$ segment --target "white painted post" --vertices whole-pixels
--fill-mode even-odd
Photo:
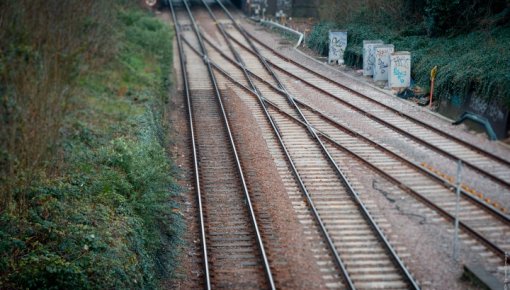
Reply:
[[[330,64],[333,62],[337,62],[342,65],[344,61],[344,54],[347,44],[347,31],[329,31],[329,48],[328,63]]]
[[[372,76],[375,62],[375,58],[373,50],[373,46],[383,44],[385,43],[381,40],[363,40],[363,75],[366,76]]]
[[[390,54],[389,86],[391,88],[406,88],[410,86],[411,74],[411,56],[410,52],[404,51],[396,52]]]
[[[383,45],[378,45],[374,46],[375,58],[374,74],[373,77],[374,81],[388,81],[388,74],[390,63],[390,54],[394,52],[394,44],[385,44]]]
[[[456,181],[456,200],[455,217],[454,230],[453,251],[453,258],[456,262],[458,259],[458,254],[459,250],[458,239],[459,223],[460,201],[461,176],[462,166],[462,161],[458,160],[457,172]]]

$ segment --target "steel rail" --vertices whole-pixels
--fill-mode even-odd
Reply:
[[[197,149],[195,138],[194,126],[190,92],[189,87],[188,74],[184,57],[184,53],[180,31],[180,29],[177,23],[177,19],[170,0],[166,0],[167,4],[172,7],[171,11],[175,29],[178,48],[181,71],[185,92],[189,123],[193,161],[193,169],[195,177],[195,184],[198,203],[199,211],[200,233],[202,252],[204,259],[204,264],[205,288],[209,290],[211,289],[210,276],[208,261],[208,254],[206,242],[205,224],[204,219],[199,172]]]
[[[427,177],[435,181],[439,184],[448,189],[452,186],[456,186],[454,184],[442,177],[426,169],[383,146],[360,133],[354,131],[346,126],[339,123],[335,120],[309,105],[304,102],[299,100],[294,100],[300,105],[313,112],[326,122],[351,135],[356,137],[373,146],[418,171],[422,173]],[[461,190],[462,196],[469,201],[481,209],[494,216],[506,224],[510,226],[510,217],[500,211],[489,204],[482,201],[478,198]]]
[[[387,178],[393,183],[405,191],[410,193],[431,208],[439,213],[449,221],[453,221],[455,217],[447,212],[430,200],[402,183],[395,178],[389,175],[379,168],[375,166],[365,159],[340,144],[339,144],[325,133],[319,130],[314,129],[328,142],[334,146],[359,160],[383,176]],[[476,231],[461,221],[459,222],[460,228],[478,240],[502,259],[505,260],[505,253],[503,250]],[[254,91],[241,83],[215,63],[211,62],[212,66],[236,85],[242,89],[252,94],[253,96],[258,97],[257,92]],[[297,123],[301,124],[304,127],[308,127],[303,121],[298,119],[286,112],[275,104],[267,99],[263,99],[264,103],[270,106],[274,109]],[[193,47],[187,40],[183,38],[184,41],[188,46]],[[510,258],[506,256],[506,261],[510,264]],[[196,49],[194,49],[195,53],[200,54]]]
[[[254,90],[242,84],[219,66],[216,64],[212,63],[215,69],[216,69],[234,83],[258,98],[259,103],[263,109],[266,117],[270,123],[281,147],[290,166],[294,176],[297,180],[300,188],[304,195],[309,205],[315,219],[332,253],[333,253],[335,262],[341,271],[341,273],[345,281],[351,281],[347,283],[350,289],[355,289],[344,264],[335,246],[333,241],[328,232],[308,191],[286,146],[283,141],[279,129],[268,111],[266,106],[267,100],[259,94],[258,89]],[[185,40],[186,44],[191,47],[191,44]],[[200,54],[195,48],[195,53]]]
[[[193,29],[198,40],[203,56],[204,63],[207,65],[209,75],[215,91],[216,98],[220,107],[225,126],[227,130],[231,147],[236,163],[239,176],[250,214],[251,221],[255,231],[258,245],[263,262],[266,275],[270,289],[276,289],[274,281],[264,246],[257,222],[250,195],[247,186],[242,167],[237,151],[236,146],[229,123],[228,118],[223,103],[222,98],[216,78],[207,54],[207,51],[203,42],[200,31],[197,25],[194,17],[186,0],[182,0],[185,6],[189,17],[193,25]],[[173,10],[173,4],[171,9]]]
[[[407,135],[407,132],[391,124],[385,124],[387,122],[377,117],[372,117],[368,112],[353,105],[337,97],[317,86],[295,75],[276,65],[276,67],[270,60],[269,62],[277,69],[297,79],[319,91],[331,97],[338,99],[338,101],[352,109],[357,111],[363,114],[381,124],[387,126],[391,129],[400,133],[405,136],[412,138],[412,137]],[[466,197],[474,201],[487,208],[491,212],[503,220],[509,221],[510,217],[501,212],[490,205],[485,203],[478,198],[470,194],[463,189],[461,189],[461,193]],[[274,90],[278,92],[283,93],[281,89],[275,86],[266,80],[258,76],[257,75],[257,79],[271,87]],[[430,144],[425,141],[420,139],[416,139],[416,141],[442,154],[444,154],[436,150],[435,146]],[[450,186],[454,186],[456,185],[445,179],[441,179],[444,183]],[[237,44],[243,46],[244,49],[249,50],[253,54],[255,53],[249,49],[242,44],[238,41],[234,39]],[[428,174],[432,174],[432,173],[427,170],[423,168],[419,168],[424,172]],[[450,158],[457,160],[455,156]],[[433,174],[436,177],[439,178],[438,176]],[[255,73],[248,71],[253,74]],[[296,99],[297,102],[301,102],[299,101]],[[232,36],[229,34],[230,38]],[[481,173],[486,173],[485,171]],[[442,150],[438,148],[437,149]]]
[[[390,175],[383,170],[374,165],[363,157],[337,142],[327,134],[319,130],[315,129],[326,141],[338,149],[347,153],[363,163],[395,184],[404,191],[408,192],[436,211],[448,220],[452,222],[456,219],[454,216],[421,194],[404,184],[394,177]],[[510,259],[505,255],[505,251],[474,229],[473,229],[462,221],[459,221],[459,224],[462,229],[479,241],[498,256],[504,261],[510,262]],[[275,104],[271,102],[268,102],[273,108],[288,118],[291,119],[305,127],[308,126],[303,122],[280,108]]]
[[[341,272],[343,278],[347,283],[350,289],[354,289],[354,286],[343,261],[340,256],[328,232],[307,189],[284,142],[276,125],[265,104],[265,99],[254,83],[242,58],[234,48],[222,25],[218,21],[216,17],[206,2],[202,0],[203,4],[207,9],[209,14],[218,25],[217,25],[232,53],[235,57],[238,63],[237,64],[242,70],[245,77],[248,81],[252,91],[257,98],[258,102],[271,126],[280,146],[283,151],[288,162],[291,168],[292,173],[298,182],[300,188],[312,212],[315,219],[318,224],[322,234],[326,241],[330,250],[333,254],[334,260]]]
[[[286,61],[291,63],[317,76],[322,79],[332,83],[368,101],[379,105],[401,116],[442,136],[452,140],[465,146],[477,153],[495,160],[510,168],[510,162],[498,156],[473,145],[459,138],[434,127],[404,112],[398,110],[390,106],[369,97],[338,82],[318,73],[303,65],[285,56],[261,41],[257,39],[246,31],[247,35],[261,45]],[[277,69],[303,82],[324,94],[336,99],[343,104],[365,115],[371,119],[398,132],[431,149],[454,160],[462,160],[463,163],[475,171],[504,186],[510,189],[510,181],[505,180],[487,171],[468,161],[461,159],[453,154],[442,149],[390,123],[359,107],[347,102],[325,90],[284,69],[273,61],[265,60]],[[229,35],[232,39],[242,47],[247,50],[251,50],[230,34]],[[255,56],[258,52],[251,51]]]
[[[293,106],[295,110],[306,124],[308,130],[322,150],[323,154],[333,167],[353,200],[358,207],[372,229],[389,254],[390,258],[396,267],[400,270],[409,286],[415,289],[420,289],[419,285],[412,276],[387,239],[382,231],[377,224],[360,198],[358,193],[354,189],[348,180],[345,175],[331,155],[309,122],[295,102],[293,97],[279,78],[266,61],[266,60],[251,41],[251,40],[246,34],[244,29],[237,23],[230,13],[220,1],[216,0],[234,24],[234,25],[243,36],[255,52],[256,55],[267,71],[271,75],[278,86],[285,94],[289,103]]]
[[[443,131],[428,124],[414,117],[389,106],[383,103],[373,99],[342,84],[307,67],[303,65],[298,62],[291,59],[279,52],[262,41],[249,32],[246,32],[252,39],[281,58],[298,66],[321,78],[334,83],[343,88],[362,97],[367,98],[371,101],[381,105],[391,110],[400,115],[404,116],[410,120],[428,128],[448,138],[450,138],[466,146],[483,155],[485,155],[509,166],[510,166],[510,161],[476,146],[455,136]],[[332,68],[328,67],[327,68],[336,72],[338,72]]]
[[[357,132],[340,124],[329,117],[326,116],[317,109],[299,100],[293,99],[299,104],[315,112],[323,119],[329,120],[331,122],[336,126],[340,127],[339,129],[343,128],[348,131],[353,135],[359,136],[361,138],[390,154],[438,182],[442,187],[448,188],[455,185],[449,181],[420,166],[409,160],[386,148]],[[510,217],[478,198],[461,189],[460,193],[461,193],[463,197],[474,204],[478,207],[492,215],[493,215],[508,225],[510,222]],[[204,40],[227,60],[233,64],[238,66],[242,65],[233,60],[228,56],[210,40],[204,36]],[[246,69],[248,73],[271,88],[274,91],[278,93],[282,93],[281,89],[280,89],[248,69]]]
[[[172,5],[170,0],[166,0],[167,4],[172,7],[171,12],[176,33],[177,44],[179,52],[179,56],[181,71],[185,92],[186,102],[188,114],[193,160],[193,169],[195,177],[195,185],[198,204],[199,211],[200,233],[202,252],[204,259],[204,265],[205,287],[207,290],[211,290],[210,275],[208,261],[208,254],[206,240],[205,226],[202,201],[201,188],[198,163],[197,148],[195,138],[194,126],[191,99],[189,87],[188,74],[186,67],[186,62],[184,58],[184,53],[180,31],[180,29],[177,23],[177,19]]]

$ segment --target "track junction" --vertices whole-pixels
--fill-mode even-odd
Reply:
[[[467,169],[503,192],[510,192],[510,161],[352,88],[281,53],[246,30],[221,2],[214,5],[205,2],[193,6],[187,1],[168,1],[176,33],[180,76],[178,89],[184,97],[189,125],[193,178],[202,272],[198,283],[207,288],[262,289],[291,288],[289,271],[284,270],[278,255],[286,246],[274,242],[273,232],[278,228],[266,212],[270,206],[262,203],[264,192],[257,189],[249,163],[243,160],[243,151],[251,145],[239,142],[229,100],[239,98],[257,123],[246,125],[257,128],[270,154],[302,232],[316,271],[307,274],[317,276],[322,289],[418,289],[423,288],[408,263],[413,264],[409,253],[391,233],[391,226],[364,192],[367,186],[358,175],[373,175],[384,180],[387,188],[406,196],[436,216],[446,225],[452,224],[456,210],[455,180],[387,140],[398,140],[451,163],[461,160]],[[504,206],[480,195],[475,185],[463,184],[460,205],[463,209],[459,219],[461,238],[478,249],[480,253],[495,270],[507,260],[510,249],[510,218]],[[354,115],[358,122],[354,123],[342,118],[338,111]],[[372,134],[373,130],[384,132],[385,139]]]

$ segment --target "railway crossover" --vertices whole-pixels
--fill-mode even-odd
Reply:
[[[364,186],[352,180],[350,170],[340,166],[347,162],[354,163],[391,182],[449,221],[454,220],[455,196],[451,189],[454,182],[431,171],[407,154],[350,125],[323,106],[315,99],[323,99],[354,114],[395,138],[402,138],[452,160],[462,159],[469,168],[505,188],[510,188],[510,163],[506,160],[394,109],[380,101],[372,99],[286,57],[244,30],[221,2],[212,8],[203,0],[201,7],[191,7],[186,0],[180,6],[169,1],[176,29],[184,91],[188,106],[198,206],[200,218],[205,288],[280,288],[278,276],[272,274],[279,266],[266,255],[267,236],[259,231],[261,219],[253,208],[238,150],[242,150],[235,142],[230,129],[229,118],[222,101],[222,86],[233,86],[246,95],[244,100],[257,120],[299,220],[304,227],[305,238],[312,244],[315,259],[327,288],[352,289],[388,288],[395,289],[418,289],[419,285],[399,254],[398,241],[390,241],[381,225],[385,219],[372,215],[360,194]],[[461,229],[479,242],[501,261],[509,258],[504,253],[510,251],[510,218],[503,210],[463,189],[461,204],[467,214],[459,216]],[[212,38],[203,31],[204,27],[215,27],[221,37]],[[198,8],[210,18],[201,17],[197,22],[194,16]]]

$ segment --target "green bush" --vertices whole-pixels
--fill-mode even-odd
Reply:
[[[510,108],[510,78],[509,72],[510,54],[507,45],[510,41],[510,27],[497,27],[488,31],[474,31],[466,34],[448,37],[427,37],[425,24],[414,25],[399,31],[391,27],[353,22],[342,27],[348,30],[348,45],[345,52],[344,60],[347,65],[358,68],[362,68],[362,41],[369,39],[381,39],[388,43],[394,44],[396,49],[402,51],[406,50],[412,53],[412,77],[417,85],[428,88],[430,80],[430,70],[437,65],[439,69],[435,84],[435,97],[446,99],[456,96],[464,97],[473,92],[479,97],[490,100]],[[315,25],[311,34],[315,36],[308,42],[309,46],[323,55],[327,55],[327,30],[335,26],[330,23]]]
[[[0,211],[0,289],[153,289],[159,287],[159,280],[172,274],[183,225],[179,210],[179,204],[174,201],[180,190],[173,177],[178,174],[166,150],[168,142],[166,126],[165,104],[168,94],[172,44],[172,33],[169,27],[145,12],[139,11],[132,5],[118,6],[119,21],[115,27],[119,45],[116,56],[93,73],[82,75],[76,85],[76,94],[70,101],[74,107],[66,115],[58,143],[58,154],[50,161],[62,164],[57,172],[42,172],[39,178],[25,186],[15,188],[26,197],[16,210]]]
[[[365,0],[357,1],[323,0],[318,6],[322,21],[314,26],[307,40],[308,46],[324,56],[328,53],[328,31],[332,29],[348,29],[348,44],[344,56],[345,63],[356,68],[362,68],[362,40],[381,39],[388,43],[394,43],[397,51],[408,50],[412,55],[412,77],[416,84],[425,88],[429,87],[430,70],[437,65],[439,69],[435,84],[436,97],[449,99],[454,96],[464,97],[470,93],[510,109],[510,77],[509,73],[510,53],[507,46],[510,41],[510,1],[506,0],[485,1],[481,0]]]
[[[491,17],[506,10],[510,9],[510,3],[506,0],[495,0],[491,1],[477,0],[427,0],[424,9],[425,22],[430,36],[431,35],[455,34],[461,32],[466,32],[471,31],[485,22],[490,21]]]
[[[329,40],[328,36],[329,31],[333,30],[338,26],[331,22],[320,22],[314,26],[307,38],[306,41],[307,46],[322,55],[327,55],[329,48]]]
[[[37,186],[28,192],[29,210],[26,217],[2,215],[0,235],[1,267],[3,274],[0,283],[9,288],[15,285],[20,288],[47,289],[54,287],[86,289],[109,288],[152,288],[156,286],[157,261],[162,245],[178,241],[179,220],[168,212],[178,206],[170,201],[170,197],[179,192],[172,177],[172,169],[164,149],[158,141],[150,123],[150,115],[138,121],[145,127],[134,141],[119,136],[107,145],[92,149],[74,148],[81,152],[73,161],[69,176]]]
[[[464,35],[446,38],[431,38],[421,35],[403,35],[390,29],[375,31],[372,27],[353,24],[348,27],[349,35],[349,44],[346,50],[345,61],[348,65],[362,67],[362,39],[381,39],[388,43],[394,43],[397,50],[406,50],[412,52],[412,77],[419,86],[428,88],[430,71],[436,64],[439,69],[435,84],[436,97],[448,99],[455,95],[463,97],[473,92],[479,97],[495,101],[510,108],[510,76],[508,72],[508,63],[510,63],[510,52],[505,48],[510,39],[510,28],[496,28],[489,33],[477,31]]]
[[[144,12],[130,10],[128,11],[121,11],[119,18],[126,26],[126,37],[129,41],[123,48],[121,56],[121,61],[129,68],[136,71],[145,66],[146,59],[142,58],[148,53],[152,54],[152,61],[157,71],[141,73],[135,77],[131,74],[124,75],[124,79],[129,83],[131,89],[135,89],[140,86],[144,86],[148,82],[152,82],[157,81],[153,84],[158,88],[158,93],[161,101],[166,101],[170,85],[170,81],[169,77],[171,72],[172,56],[171,49],[172,35],[167,26],[160,21],[152,17],[148,17]],[[158,75],[159,79],[156,79],[154,73]]]
[[[68,0],[64,3],[56,0],[6,0],[0,2],[0,143],[0,210],[13,208],[25,203],[22,193],[14,194],[17,188],[37,179],[39,174],[50,169],[48,162],[57,151],[56,143],[66,115],[69,111],[71,98],[75,93],[76,83],[79,77],[98,68],[115,53],[114,25],[110,25],[111,17],[116,9],[115,1]]]

